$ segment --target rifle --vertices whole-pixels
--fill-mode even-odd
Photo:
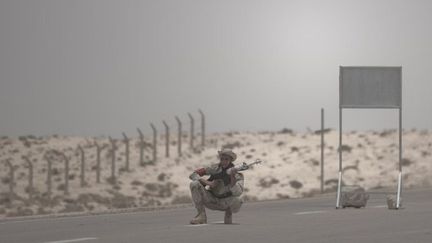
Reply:
[[[257,159],[253,162],[248,164],[245,162],[244,162],[240,165],[234,167],[238,172],[241,171],[247,170],[253,167],[253,165],[262,163],[263,162],[259,159]],[[227,171],[227,174],[231,174],[231,170],[229,168]]]
[[[259,159],[257,159],[253,162],[248,164],[245,162],[244,162],[240,165],[238,165],[234,167],[237,171],[237,172],[247,170],[251,168],[256,164],[259,164],[263,162]],[[188,177],[192,180],[195,181],[200,179],[200,176],[195,172]],[[226,172],[229,176],[231,173],[231,168],[229,168]]]

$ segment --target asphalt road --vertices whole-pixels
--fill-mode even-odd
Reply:
[[[25,220],[17,219],[0,222],[0,243],[49,242],[54,243],[81,242],[85,243],[108,242],[117,243],[148,242],[201,242],[205,243],[224,242],[246,242],[250,243],[261,242],[332,242],[401,242],[432,242],[432,189],[417,189],[403,192],[403,208],[398,210],[390,210],[386,208],[385,194],[372,194],[366,209],[335,209],[335,195],[328,195],[315,198],[246,203],[238,214],[234,214],[234,225],[223,225],[223,212],[207,211],[208,225],[193,226],[188,224],[190,218],[195,215],[195,209],[191,207],[155,211],[89,216],[82,216],[59,218],[45,218]]]

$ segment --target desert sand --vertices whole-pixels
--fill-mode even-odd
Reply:
[[[143,166],[139,162],[139,140],[135,138],[130,139],[130,171],[125,171],[125,145],[121,139],[116,140],[116,169],[117,183],[113,184],[111,180],[111,162],[110,143],[107,138],[55,136],[44,137],[24,136],[18,138],[0,137],[0,218],[17,216],[75,212],[97,212],[120,208],[149,207],[183,204],[191,204],[188,175],[194,170],[218,162],[217,151],[224,147],[232,148],[238,155],[235,164],[261,159],[263,163],[245,172],[245,191],[243,195],[245,201],[308,197],[320,193],[320,132],[295,132],[287,129],[281,131],[216,133],[207,135],[205,148],[197,146],[192,150],[188,145],[188,135],[183,136],[182,155],[178,157],[176,135],[171,134],[170,157],[165,157],[165,144],[164,135],[158,136],[158,161],[152,162],[151,137],[147,136]],[[398,132],[394,130],[385,131],[345,132],[343,136],[343,182],[347,185],[359,185],[367,189],[387,188],[396,191],[398,168]],[[407,188],[432,186],[432,133],[428,131],[406,130],[403,133],[403,186]],[[336,191],[338,171],[338,131],[328,130],[325,134],[324,167],[325,192]],[[52,195],[47,195],[47,162],[44,158],[47,152],[53,150],[62,152],[70,159],[69,184],[69,195],[64,195],[64,160],[59,156],[52,156]],[[33,162],[34,172],[34,192],[30,200],[28,187],[29,169],[22,156],[26,156]],[[101,154],[101,182],[96,184],[96,152],[95,141],[103,147]],[[80,186],[80,155],[77,149],[79,144],[85,152],[85,186]],[[10,161],[15,168],[13,194],[9,193],[11,180],[6,160]],[[194,144],[199,144],[198,134]]]

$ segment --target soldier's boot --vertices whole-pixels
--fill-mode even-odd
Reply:
[[[207,223],[207,219],[205,210],[203,207],[202,209],[198,209],[198,213],[190,222],[190,224],[205,224]]]
[[[224,222],[226,224],[232,224],[232,212],[230,208],[229,208],[225,211]]]

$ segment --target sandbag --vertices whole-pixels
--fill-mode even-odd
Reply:
[[[341,189],[341,205],[343,208],[347,207],[351,207],[358,208],[365,207],[369,198],[369,194],[366,193],[365,189],[359,186],[343,186]]]

